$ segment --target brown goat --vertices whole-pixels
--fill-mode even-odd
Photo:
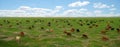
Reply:
[[[74,32],[76,30],[73,28],[71,28],[71,32]]]
[[[84,34],[82,34],[82,38],[88,38],[88,35]]]
[[[23,37],[21,36],[25,36],[24,32],[20,32],[20,36]]]
[[[107,31],[106,30],[102,30],[101,33],[101,34],[105,35]]]
[[[92,26],[89,26],[89,28],[92,28]]]
[[[106,28],[106,30],[110,30],[112,27],[108,24]]]
[[[116,29],[119,34],[120,32],[120,28],[118,28]]]
[[[71,33],[66,31],[65,29],[64,32],[67,36],[72,36],[72,34]]]
[[[53,29],[50,29],[50,32],[53,32]]]
[[[104,36],[102,36],[102,40],[104,41],[108,41],[110,39],[108,37]]]

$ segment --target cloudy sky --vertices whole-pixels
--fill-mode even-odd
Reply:
[[[0,17],[117,17],[115,16],[120,17],[120,0],[0,0]]]

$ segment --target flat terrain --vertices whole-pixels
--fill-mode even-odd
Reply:
[[[114,17],[104,18],[100,17],[102,18],[15,18],[9,17],[11,18],[0,18],[0,47],[120,47],[120,17],[116,18]],[[18,41],[17,42],[15,38],[16,36],[20,36],[20,40]],[[20,33],[23,32],[23,34]]]

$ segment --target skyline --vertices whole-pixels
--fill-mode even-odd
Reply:
[[[106,1],[102,0],[97,1],[95,0],[68,0],[70,1],[66,0],[51,0],[53,1],[47,0],[10,0],[12,1],[6,0],[0,0],[0,17],[117,17],[115,16],[120,17],[120,9],[119,11],[120,5],[119,0],[104,0]]]

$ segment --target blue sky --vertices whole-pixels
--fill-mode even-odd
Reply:
[[[119,16],[120,18],[120,9],[119,11],[120,5],[120,1],[118,0],[0,0],[0,17],[104,17]]]

